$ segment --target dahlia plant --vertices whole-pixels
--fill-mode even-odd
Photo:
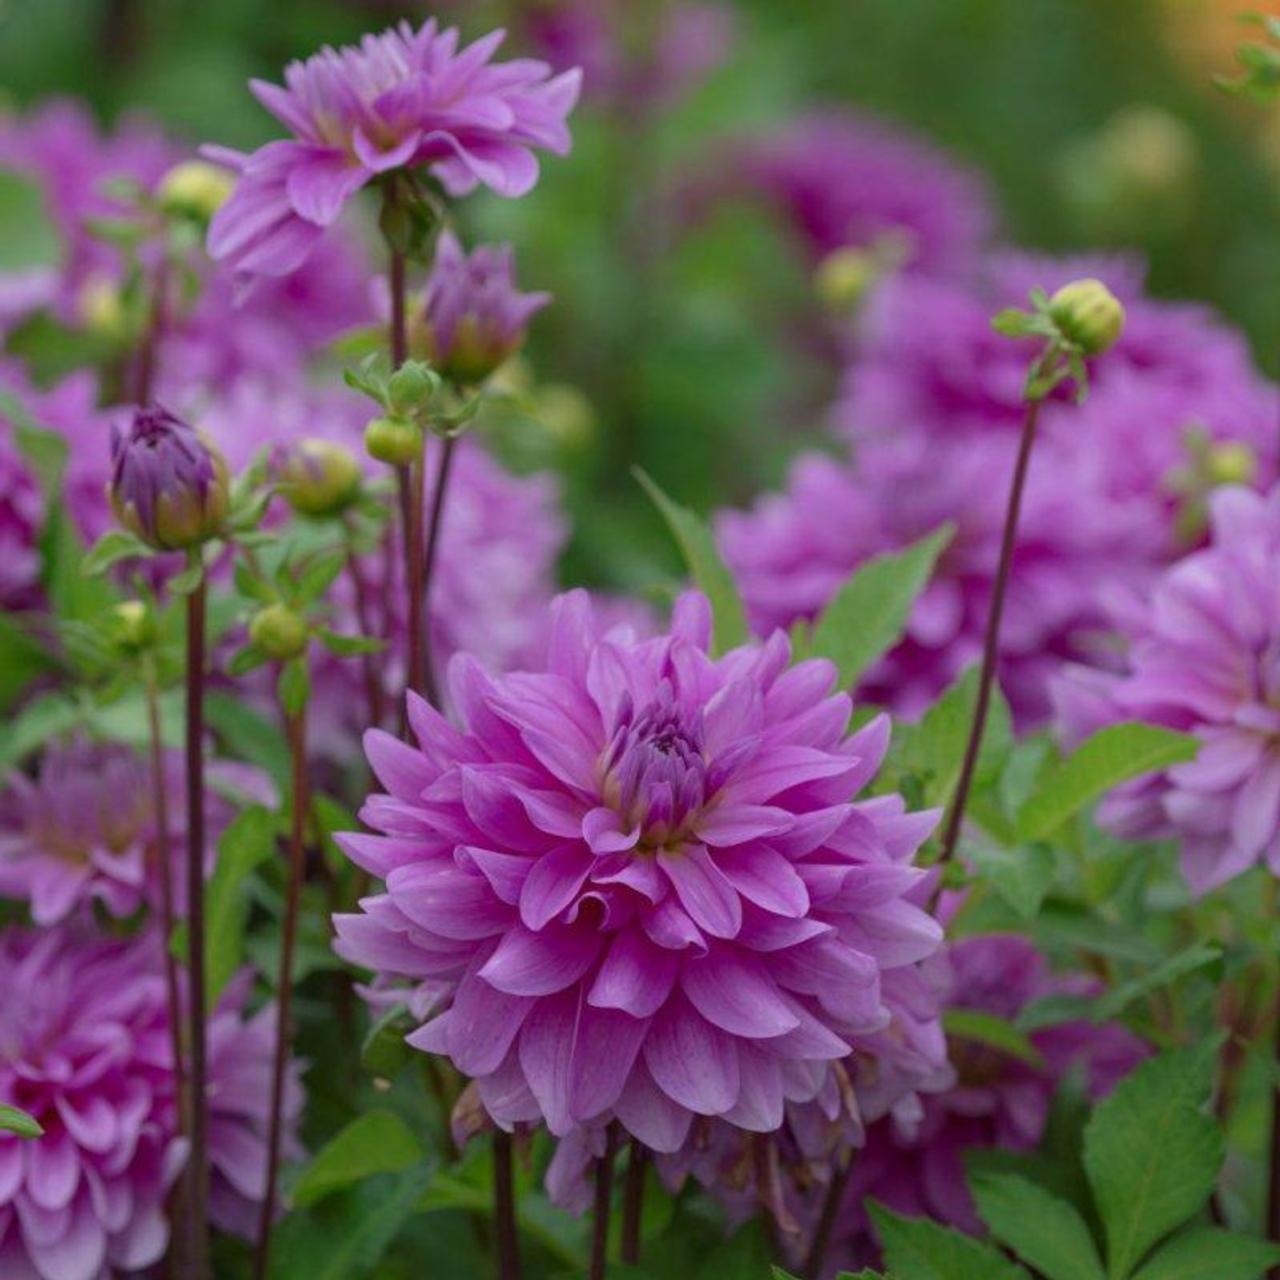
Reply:
[[[865,112],[810,109],[762,128],[735,105],[714,154],[697,126],[717,86],[767,83],[747,18],[722,6],[551,3],[509,8],[517,57],[431,17],[293,62],[251,94],[289,134],[247,152],[188,148],[136,117],[103,132],[71,103],[0,119],[0,1185],[0,1276],[17,1280],[389,1280],[410,1275],[531,1280],[745,1277],[751,1280],[1253,1280],[1280,1266],[1280,1106],[1276,1103],[1276,885],[1280,870],[1280,522],[1278,398],[1241,335],[1205,306],[1153,296],[1136,254],[1049,258],[1000,242],[996,189],[963,162]],[[790,320],[785,344],[737,292],[731,318],[808,376],[791,403],[765,402],[727,450],[680,421],[659,459],[676,491],[705,449],[735,507],[695,514],[637,467],[639,514],[596,464],[592,433],[639,457],[657,405],[676,418],[691,386],[732,416],[697,343],[727,318],[704,278],[707,226],[742,215],[762,240],[708,255]],[[782,491],[753,492],[757,455],[787,453]],[[740,393],[770,378],[735,349],[726,364]],[[802,295],[767,292],[780,262],[799,268]],[[649,514],[670,533],[681,567],[653,552]],[[568,154],[581,79],[583,147]]]

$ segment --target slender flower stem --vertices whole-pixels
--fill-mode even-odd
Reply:
[[[188,993],[190,1071],[190,1138],[188,1206],[190,1239],[189,1262],[194,1280],[204,1280],[208,1273],[207,1254],[208,1163],[204,900],[205,823],[204,754],[203,731],[207,586],[204,577],[187,598],[186,753],[187,831]]]
[[[520,1280],[521,1270],[516,1217],[511,1135],[500,1129],[495,1129],[493,1138],[495,1227],[498,1269],[497,1274],[498,1280]]]
[[[605,1280],[614,1169],[618,1140],[617,1124],[610,1124],[607,1130],[605,1153],[596,1161],[595,1174],[592,1241],[588,1280]]]
[[[354,544],[351,526],[347,521],[348,549],[347,568],[354,592],[356,617],[361,633],[367,636],[375,636],[371,590]],[[380,727],[383,715],[383,689],[375,654],[363,654],[362,659],[362,668],[370,727]]]
[[[623,1197],[623,1212],[621,1232],[621,1260],[625,1265],[639,1265],[641,1253],[641,1233],[646,1173],[648,1161],[648,1151],[638,1139],[632,1138],[630,1153],[624,1184]]]
[[[854,1155],[849,1153],[842,1164],[835,1169],[824,1200],[820,1216],[805,1264],[803,1280],[819,1280],[839,1215],[839,1211],[844,1201],[854,1167]]]
[[[278,967],[277,1008],[269,1117],[267,1179],[261,1210],[254,1268],[254,1280],[265,1280],[269,1268],[272,1229],[275,1213],[289,1044],[291,1040],[291,1004],[294,958],[301,886],[304,874],[306,819],[309,805],[306,760],[306,706],[286,719],[292,767],[292,801],[287,892]]]
[[[408,611],[408,660],[406,691],[421,693],[425,691],[426,647],[424,544],[425,491],[425,440],[422,449],[410,472],[410,516],[407,535],[407,555],[406,560]]]
[[[423,570],[423,614],[422,639],[423,647],[422,690],[432,705],[440,706],[439,692],[431,658],[430,609],[430,592],[439,546],[448,486],[457,438],[449,435],[441,441],[439,468],[433,491]]]
[[[999,634],[1031,453],[1035,440],[1041,400],[1028,400],[1007,506],[1000,553],[987,620],[977,700],[961,771],[943,835],[939,865],[945,864],[955,853],[973,780],[986,723],[999,654]]]

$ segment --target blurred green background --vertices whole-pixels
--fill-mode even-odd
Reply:
[[[984,172],[996,191],[1008,240],[1055,250],[1121,245],[1146,253],[1154,293],[1209,300],[1247,331],[1261,365],[1275,374],[1280,343],[1280,187],[1267,155],[1280,133],[1261,111],[1218,94],[1211,76],[1230,69],[1238,4],[1208,0],[736,0],[736,39],[728,59],[690,92],[658,112],[585,104],[574,117],[575,151],[568,161],[549,160],[535,195],[514,204],[481,197],[466,204],[467,234],[515,241],[523,285],[554,290],[558,303],[539,320],[529,354],[539,379],[578,387],[591,405],[591,422],[570,403],[560,439],[517,441],[520,462],[560,466],[577,529],[565,577],[630,587],[648,582],[670,552],[627,471],[643,465],[674,495],[704,510],[748,498],[782,478],[788,456],[817,438],[836,372],[794,336],[812,296],[808,264],[793,242],[759,209],[729,204],[691,229],[680,229],[657,197],[707,161],[727,136],[748,134],[818,104],[852,104],[911,126]],[[516,46],[531,3],[454,0],[435,9],[373,0],[0,0],[0,81],[12,105],[66,93],[86,99],[105,121],[127,110],[145,112],[182,137],[248,146],[270,137],[277,127],[244,88],[250,75],[277,79],[286,60],[432,10],[474,35],[498,23],[510,26]],[[1062,195],[1061,175],[1073,148],[1132,104],[1155,105],[1184,123],[1194,146],[1195,179],[1175,218],[1108,226]],[[619,6],[629,22],[650,22],[661,0],[632,0]]]

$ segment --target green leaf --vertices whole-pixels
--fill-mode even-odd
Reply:
[[[1117,1018],[1133,1002],[1152,991],[1171,984],[1184,976],[1222,960],[1222,949],[1214,943],[1196,943],[1134,978],[1113,988],[1096,1001],[1093,1010],[1093,1019],[1099,1023]]]
[[[1020,837],[1029,840],[1046,838],[1062,823],[1118,784],[1173,764],[1194,759],[1200,743],[1193,737],[1149,724],[1134,722],[1109,726],[1089,737],[1074,753],[1056,767],[1048,770],[1018,813],[1017,826]]]
[[[977,841],[967,844],[967,851],[979,875],[1024,919],[1034,919],[1055,877],[1056,861],[1051,848],[1042,842],[1036,842],[1013,850]]]
[[[361,1047],[361,1067],[373,1075],[388,1080],[394,1079],[413,1053],[404,1038],[413,1025],[408,1018],[405,1006],[399,1004],[382,1015],[371,1027]]]
[[[338,633],[326,628],[320,628],[317,633],[318,637],[323,645],[336,655],[343,657],[377,653],[385,649],[385,642],[377,638],[353,634]]]
[[[0,612],[0,709],[6,708],[27,691],[36,677],[53,668],[56,664],[46,645],[22,628],[14,617]],[[12,761],[18,758],[12,738],[17,728],[17,721],[7,718],[5,733],[0,741],[0,759]]]
[[[891,1272],[899,1272],[912,1280],[1030,1280],[1026,1270],[1010,1262],[990,1246],[929,1220],[900,1217],[875,1201],[867,1201],[867,1207],[882,1244],[886,1263]]]
[[[1096,1109],[1085,1129],[1083,1159],[1093,1196],[1106,1229],[1110,1280],[1124,1280],[1155,1242],[1200,1211],[1212,1191],[1224,1154],[1224,1140],[1214,1120],[1202,1112],[1211,1089],[1216,1039],[1192,1048],[1170,1051],[1141,1065]]]
[[[82,719],[81,709],[61,692],[51,692],[29,702],[18,715],[10,718],[0,739],[0,768],[8,768],[21,763],[23,759],[50,739],[75,727]],[[6,660],[10,654],[5,644],[5,627],[8,621],[0,615],[0,674],[7,673]]]
[[[252,644],[247,644],[232,655],[227,664],[227,673],[233,677],[237,677],[248,673],[267,663],[270,659],[266,653]]]
[[[995,1015],[978,1010],[959,1006],[952,1006],[944,1011],[943,1026],[948,1035],[971,1040],[998,1050],[1040,1070],[1044,1065],[1041,1055],[1024,1032],[1012,1023]]]
[[[6,168],[0,170],[0,272],[9,273],[27,272],[40,268],[51,268],[59,263],[62,251],[56,228],[45,207],[39,186],[26,177]]]
[[[713,651],[718,655],[747,641],[749,634],[745,612],[732,576],[720,556],[710,529],[698,516],[670,499],[644,471],[636,468],[633,473],[663,517],[680,550],[696,586],[704,593],[710,602],[713,614]]]
[[[223,691],[211,690],[206,695],[205,718],[208,725],[220,738],[228,754],[252,763],[268,773],[282,795],[288,789],[290,770],[288,746],[278,725],[249,706],[239,697]]]
[[[1134,1275],[1133,1280],[1244,1280],[1259,1280],[1270,1266],[1280,1263],[1280,1246],[1247,1236],[1208,1226],[1192,1226],[1180,1232],[1162,1245]]]
[[[240,813],[219,839],[216,868],[206,893],[206,992],[211,1005],[242,962],[249,903],[243,891],[245,879],[276,850],[276,819],[270,811],[260,806],[255,806]]]
[[[1029,1180],[1013,1174],[976,1173],[970,1175],[969,1184],[980,1216],[997,1238],[1051,1280],[1105,1280],[1100,1257],[1087,1225],[1075,1208]]]
[[[151,548],[141,539],[129,532],[117,529],[105,532],[85,555],[81,563],[81,571],[84,576],[92,577],[103,573],[122,560],[152,555]]]
[[[695,1274],[699,1280],[758,1280],[770,1264],[771,1252],[768,1240],[758,1220],[753,1220],[742,1227],[728,1240],[703,1259]]]
[[[867,561],[843,584],[817,620],[812,631],[810,653],[833,660],[839,669],[841,688],[851,688],[865,671],[900,640],[916,599],[927,584],[937,560],[954,535],[954,526],[946,525],[900,552],[884,554]]]
[[[295,1205],[306,1208],[334,1192],[378,1174],[403,1172],[425,1158],[424,1147],[398,1114],[379,1108],[359,1115],[327,1143],[304,1170],[294,1188],[292,1200]]]
[[[0,1103],[0,1132],[10,1132],[22,1138],[37,1138],[43,1135],[44,1131],[41,1125],[29,1114],[11,1105]]]
[[[345,568],[348,558],[345,549],[338,548],[316,555],[299,574],[296,588],[298,601],[305,604],[321,598],[330,588]]]
[[[167,584],[171,592],[176,595],[189,595],[196,591],[203,579],[204,571],[203,560],[195,559],[184,569],[169,579]]]

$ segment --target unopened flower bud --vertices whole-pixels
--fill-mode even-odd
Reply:
[[[128,323],[120,291],[114,282],[107,277],[95,275],[89,278],[80,291],[77,300],[77,308],[85,326],[90,332],[112,340],[119,340],[128,336]]]
[[[163,408],[137,409],[127,431],[112,430],[112,476],[107,489],[116,517],[122,526],[157,550],[178,550],[194,547],[222,533],[229,504],[227,467],[220,453],[190,426]]]
[[[1241,442],[1231,441],[1213,445],[1208,451],[1205,461],[1205,468],[1209,482],[1213,485],[1240,484],[1249,484],[1255,479],[1257,472],[1257,459],[1253,449]]]
[[[380,417],[370,421],[365,428],[364,436],[365,446],[370,456],[377,460],[393,466],[409,466],[419,458],[423,445],[422,430],[416,423],[395,417]]]
[[[424,407],[439,387],[439,377],[423,362],[411,360],[403,364],[389,379],[388,389],[393,412],[407,414]]]
[[[1119,337],[1124,327],[1125,313],[1122,304],[1101,281],[1090,277],[1068,283],[1055,292],[1049,301],[1049,315],[1063,335],[1088,355],[1100,354],[1110,348]]]
[[[167,172],[161,181],[158,192],[161,207],[167,214],[208,222],[229,197],[235,186],[235,176],[227,170],[201,160],[190,160],[178,164]]]
[[[129,650],[141,650],[154,643],[159,633],[153,613],[143,601],[131,600],[116,604],[112,614],[112,625],[117,640],[121,646]]]
[[[273,659],[287,661],[302,654],[307,647],[308,633],[305,619],[298,613],[284,604],[276,603],[267,606],[254,615],[249,625],[249,636],[252,644]]]
[[[348,450],[335,443],[317,438],[305,438],[282,450],[277,456],[274,466],[277,490],[293,510],[308,516],[321,517],[338,514],[352,502],[359,492],[361,473],[358,461]]]
[[[854,246],[845,246],[828,254],[819,265],[814,276],[814,288],[820,301],[832,311],[851,311],[861,303],[881,274],[881,265],[872,253]]]
[[[456,385],[473,386],[484,381],[523,345],[529,319],[551,300],[547,293],[521,294],[515,286],[513,252],[509,246],[481,246],[468,256],[455,237],[446,232],[439,237],[434,267],[426,289],[421,314],[411,318],[411,338],[441,375]]]

